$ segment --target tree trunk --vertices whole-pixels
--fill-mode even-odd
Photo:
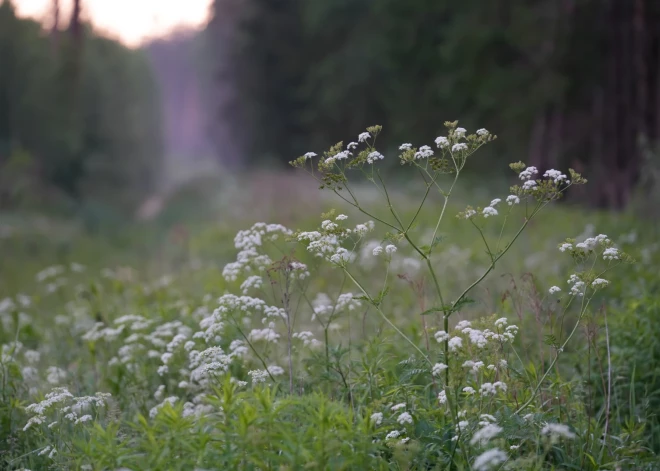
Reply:
[[[73,38],[76,43],[80,43],[81,37],[81,25],[80,21],[81,5],[81,0],[74,0],[74,4],[73,8],[70,22],[69,26],[69,30]]]
[[[53,0],[53,24],[51,32],[51,42],[53,47],[53,51],[56,52],[58,48],[59,36],[60,11],[60,0]]]

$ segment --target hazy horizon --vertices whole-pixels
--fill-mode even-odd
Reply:
[[[96,29],[120,40],[129,46],[137,46],[151,38],[164,36],[174,30],[184,27],[199,27],[208,21],[211,0],[82,0],[82,17],[92,23]],[[53,21],[53,0],[12,0],[19,16],[37,19],[49,27]],[[60,20],[62,24],[67,24],[74,0],[60,0]]]

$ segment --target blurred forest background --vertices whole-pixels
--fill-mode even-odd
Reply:
[[[179,182],[197,173],[207,173],[209,162],[225,173],[261,168],[285,168],[288,161],[310,150],[318,151],[357,134],[373,123],[385,126],[381,148],[393,155],[399,143],[429,144],[442,130],[443,121],[457,119],[467,128],[485,127],[500,136],[475,168],[475,178],[490,178],[510,161],[522,160],[543,169],[572,167],[588,175],[591,183],[580,199],[589,206],[622,210],[633,202],[653,200],[660,161],[660,2],[653,0],[467,0],[457,2],[437,0],[214,0],[207,25],[200,30],[181,30],[132,49],[100,33],[80,18],[86,0],[76,0],[71,17],[59,14],[58,0],[53,0],[53,27],[18,17],[11,0],[0,0],[0,211],[29,208],[77,214],[104,211],[130,216],[152,195],[170,191]],[[388,160],[395,172],[395,158]]]

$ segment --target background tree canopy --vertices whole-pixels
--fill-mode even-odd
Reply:
[[[133,50],[100,35],[79,21],[81,1],[68,23],[47,31],[37,22],[17,18],[10,0],[0,0],[0,206],[13,206],[30,201],[100,202],[128,210],[171,178],[162,173],[181,172],[211,154],[227,168],[282,165],[305,152],[325,148],[374,124],[384,125],[383,150],[394,150],[402,141],[428,145],[442,131],[442,122],[459,118],[466,128],[485,127],[501,136],[483,158],[494,164],[480,167],[489,174],[504,163],[519,159],[542,169],[572,167],[589,175],[594,185],[582,198],[591,205],[622,209],[658,169],[657,144],[660,132],[660,3],[653,0],[508,0],[451,2],[435,0],[214,0],[208,26],[202,31],[177,32]]]
[[[217,44],[221,39],[229,52],[214,55],[221,60],[217,68],[225,68],[228,56],[236,75],[218,79],[232,82],[238,98],[224,105],[247,157],[287,161],[311,149],[325,147],[374,123],[383,124],[390,146],[403,142],[429,143],[441,129],[443,120],[459,118],[468,127],[485,126],[502,137],[493,149],[493,158],[507,161],[521,159],[541,168],[569,165],[582,169],[589,166],[595,190],[588,197],[592,205],[622,207],[630,200],[632,187],[638,181],[647,144],[656,141],[660,132],[660,3],[653,0],[515,0],[497,1],[377,0],[249,0],[214,0],[214,19],[209,24],[210,39]]]
[[[143,195],[152,189],[157,177],[158,162],[162,152],[159,98],[147,57],[142,51],[128,49],[117,42],[100,36],[79,24],[77,16],[71,19],[68,30],[47,32],[36,22],[17,18],[11,2],[3,1],[0,7],[0,205],[15,205],[28,200],[52,203],[54,198],[66,201],[106,201],[120,208],[129,208]]]

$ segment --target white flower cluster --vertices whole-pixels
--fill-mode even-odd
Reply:
[[[263,280],[261,276],[255,275],[251,275],[241,284],[240,288],[245,296],[251,288],[260,289],[263,285]]]
[[[35,278],[37,282],[43,282],[51,278],[55,278],[61,275],[65,272],[66,268],[60,265],[52,266],[44,269],[36,274]]]
[[[486,218],[490,216],[496,216],[498,215],[498,211],[494,208],[490,206],[486,207],[485,207],[482,212],[483,216]]]
[[[383,418],[383,413],[379,412],[378,412],[371,414],[370,419],[370,420],[375,426],[381,425]]]
[[[434,154],[433,150],[428,146],[426,145],[422,145],[415,154],[414,157],[417,160],[428,158],[433,156]]]
[[[551,441],[554,442],[558,441],[561,438],[570,439],[574,439],[576,436],[570,429],[567,425],[554,423],[546,423],[541,430],[541,435],[550,437]]]
[[[476,361],[468,360],[464,362],[462,366],[466,368],[470,368],[474,371],[477,372],[484,367],[484,362],[482,361]]]
[[[432,375],[434,376],[438,376],[449,367],[447,365],[443,363],[437,363],[433,366],[432,371]]]
[[[66,379],[67,375],[66,371],[60,368],[53,366],[47,368],[47,383],[54,385],[58,385]]]
[[[179,321],[168,322],[157,326],[149,333],[139,332],[151,326],[152,320],[148,321],[140,316],[128,315],[116,319],[114,324],[119,324],[122,332],[127,333],[131,331],[134,332],[124,338],[124,344],[117,349],[117,354],[108,361],[108,366],[123,365],[130,371],[135,371],[142,362],[145,355],[149,358],[159,358],[164,364],[160,366],[159,371],[161,375],[168,372],[167,364],[172,356],[172,352],[191,336],[193,330]]]
[[[150,409],[149,415],[151,418],[155,418],[160,410],[168,404],[173,407],[179,399],[177,396],[172,396],[165,399],[159,404]]]
[[[606,287],[609,283],[609,281],[601,278],[596,278],[592,283],[592,287],[595,288],[601,288]]]
[[[264,241],[275,241],[281,236],[288,236],[292,235],[292,231],[280,224],[255,223],[249,230],[243,230],[238,232],[234,239],[235,248],[240,249],[235,262],[228,263],[223,270],[223,277],[228,281],[236,281],[243,271],[250,271],[254,269],[262,271],[272,264],[272,261],[268,255],[258,253],[258,249],[263,246]]]
[[[620,253],[618,249],[613,247],[609,247],[604,250],[603,255],[603,259],[607,261],[620,260]]]
[[[575,246],[576,249],[581,249],[587,253],[594,251],[599,244],[607,244],[612,243],[607,236],[603,234],[599,234],[598,236],[594,237],[590,237],[586,239],[581,243],[577,243]]]
[[[293,338],[302,340],[304,346],[308,346],[317,347],[323,344],[314,338],[314,333],[307,331],[303,331],[301,332],[297,332],[292,334]]]
[[[487,329],[481,330],[472,328],[470,321],[460,321],[456,327],[457,331],[468,336],[470,343],[481,349],[485,347],[490,340],[503,343],[514,341],[513,340],[518,331],[518,327],[514,325],[506,326],[507,322],[506,318],[500,318],[495,322],[496,332]],[[451,351],[455,351],[462,346],[462,341],[461,337],[452,337],[449,341]],[[446,333],[441,331],[436,333],[435,337],[440,343],[446,339]],[[454,348],[452,350],[452,344],[454,344]]]
[[[498,390],[502,392],[507,392],[507,385],[500,381],[496,381],[498,382],[492,383],[488,382],[484,383],[480,386],[480,394],[483,396],[492,396],[496,395]]]
[[[339,160],[346,160],[353,154],[348,150],[344,150],[346,151],[341,151],[325,160],[325,164],[329,165],[334,163]]]
[[[397,421],[398,423],[402,425],[407,424],[405,423],[411,424],[413,423],[413,419],[410,413],[408,412],[403,412],[398,416]]]
[[[447,397],[446,392],[444,389],[440,391],[438,395],[438,400],[440,404],[446,404],[447,402]]]
[[[46,394],[45,399],[38,403],[34,403],[26,407],[25,411],[35,415],[29,419],[23,429],[24,432],[34,425],[39,425],[47,422],[47,415],[64,414],[65,419],[75,424],[79,424],[92,420],[92,416],[89,414],[79,415],[92,407],[101,408],[106,406],[108,399],[112,396],[108,393],[97,392],[94,396],[85,396],[77,397],[70,393],[66,388],[59,387],[53,389],[50,393]],[[51,428],[57,424],[56,420],[47,427]]]
[[[473,435],[470,441],[470,444],[483,446],[503,431],[503,428],[493,423],[486,422],[481,429],[477,430]]]
[[[343,293],[338,296],[336,304],[333,304],[330,298],[324,293],[318,293],[312,303],[313,309],[312,321],[319,319],[320,320],[326,321],[332,316],[342,312],[353,311],[361,306],[361,300],[355,299],[353,293]]]
[[[232,356],[225,354],[221,347],[214,346],[201,351],[193,350],[189,352],[189,360],[190,378],[192,382],[199,383],[203,385],[207,383],[208,379],[214,376],[221,374],[226,373],[232,361]]]
[[[443,136],[440,136],[435,139],[435,142],[438,148],[445,149],[443,148],[448,148],[450,143],[449,142],[448,138]]]
[[[275,323],[270,322],[267,328],[261,329],[252,329],[248,335],[248,337],[251,341],[256,342],[262,341],[267,342],[275,343],[280,339],[280,334],[275,331]]]
[[[519,178],[524,181],[528,181],[534,176],[532,175],[538,174],[538,171],[536,167],[532,166],[528,167],[519,174]]]
[[[556,184],[561,183],[559,182],[566,181],[564,182],[568,183],[571,181],[567,180],[567,176],[559,171],[554,169],[549,169],[551,170],[546,171],[543,176],[546,178],[552,179]]]
[[[567,282],[571,285],[570,292],[572,295],[579,296],[583,296],[584,294],[585,283],[583,282],[577,274],[572,274]]]
[[[473,468],[477,471],[488,471],[494,469],[498,467],[503,463],[508,460],[508,455],[504,452],[497,448],[493,448],[483,453],[476,458],[473,464]]]
[[[379,160],[383,160],[384,156],[380,153],[376,151],[374,151],[367,155],[367,163],[372,164]]]

